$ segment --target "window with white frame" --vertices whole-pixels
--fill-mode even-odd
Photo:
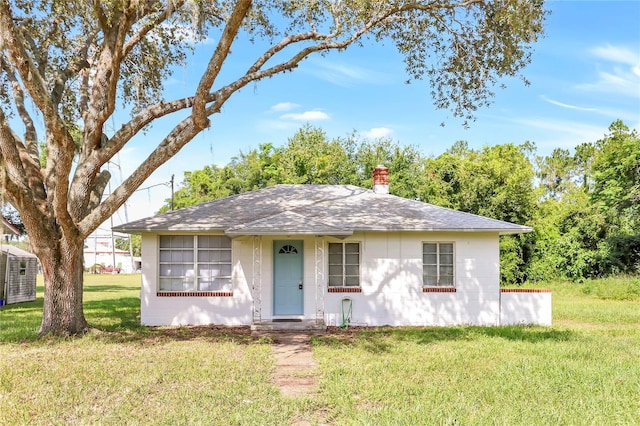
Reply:
[[[162,235],[159,242],[159,290],[175,292],[183,291],[187,292],[202,291],[231,291],[232,260],[231,253],[231,239],[223,235]]]
[[[450,242],[425,242],[423,245],[423,286],[454,286],[454,244]]]
[[[342,242],[340,243],[329,243],[328,251],[329,261],[329,265],[328,286],[360,286],[360,243],[352,243]]]

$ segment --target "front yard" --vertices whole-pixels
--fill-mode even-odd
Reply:
[[[85,310],[89,322],[100,330],[78,339],[36,339],[42,308],[41,285],[37,302],[0,307],[0,424],[305,424],[460,424],[638,424],[640,409],[640,300],[604,299],[585,285],[553,283],[554,323],[552,327],[514,327],[388,328],[339,332],[312,339],[314,356],[320,366],[320,385],[317,394],[300,398],[284,398],[271,380],[274,364],[268,340],[252,338],[247,330],[210,327],[188,328],[147,328],[139,326],[139,275],[86,275]]]

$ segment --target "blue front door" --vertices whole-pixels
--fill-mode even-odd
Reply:
[[[303,314],[303,296],[304,292],[303,273],[303,241],[297,240],[279,240],[274,242],[274,315],[299,315]]]

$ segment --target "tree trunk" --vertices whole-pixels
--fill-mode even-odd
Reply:
[[[83,241],[79,244],[74,244],[72,249],[49,251],[39,256],[43,267],[45,289],[42,324],[39,331],[40,335],[66,336],[86,333],[89,328],[83,312]]]

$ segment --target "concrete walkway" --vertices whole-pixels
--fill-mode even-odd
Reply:
[[[317,389],[317,363],[313,358],[310,343],[310,334],[297,332],[279,332],[257,332],[253,335],[272,338],[272,348],[276,361],[276,366],[274,376],[274,382],[281,389],[283,396],[294,397],[299,397],[311,394]]]

